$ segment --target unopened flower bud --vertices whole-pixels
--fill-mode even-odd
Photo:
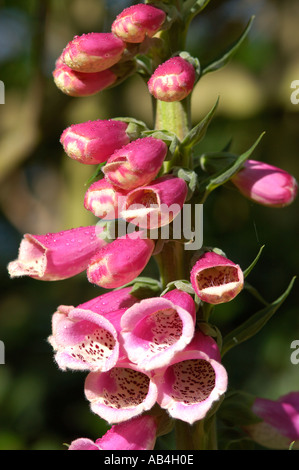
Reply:
[[[121,189],[128,191],[149,183],[155,178],[159,171],[167,154],[168,149],[166,144],[162,140],[151,137],[144,137],[136,140],[116,151],[113,154],[107,161],[106,165],[102,169],[107,180],[112,184]]]
[[[112,155],[114,151],[129,143],[130,139],[126,132],[128,124],[124,122],[115,120],[99,120],[91,121],[72,125],[64,130],[61,136],[60,141],[67,155],[71,158],[85,164],[98,164],[106,161]]]
[[[186,198],[188,190],[186,182],[183,179],[167,175],[153,181],[150,185],[143,186],[135,189],[128,193],[125,199],[121,214],[124,219],[142,228],[154,229],[168,224],[178,215],[182,208]]]
[[[147,264],[155,248],[155,244],[153,240],[144,237],[144,232],[136,232],[120,237],[108,244],[106,250],[99,250],[96,255],[90,261],[87,271],[88,281],[101,287],[111,289],[120,287],[133,280],[141,273]]]
[[[140,43],[144,40],[146,36],[151,37],[155,35],[159,31],[165,20],[166,16],[165,12],[162,10],[149,5],[141,4],[137,4],[124,9],[116,18],[112,25],[111,30],[115,35],[127,42],[132,43]]]
[[[240,266],[234,263],[225,257],[214,252],[205,252],[194,265],[191,271],[191,283],[196,293],[200,299],[208,303],[217,304],[230,301],[242,290],[244,283],[244,277]]]
[[[262,205],[279,208],[291,204],[297,195],[298,187],[297,183],[294,177],[285,171],[269,164],[253,160],[247,160],[244,164],[243,168],[231,179],[232,183],[236,186],[243,195],[253,201]]]
[[[70,96],[77,97],[91,96],[114,84],[117,79],[116,74],[109,69],[100,72],[88,73],[78,72],[65,65],[59,64],[55,69],[53,73],[54,81],[57,87],[64,93]]]
[[[118,219],[120,216],[120,212],[125,199],[125,193],[119,191],[104,178],[100,180],[93,183],[88,189],[85,194],[84,201],[84,207],[89,210],[97,217],[105,219]]]
[[[178,56],[170,59],[158,66],[148,82],[148,87],[149,91],[156,99],[167,102],[180,101],[187,97],[193,89],[196,76],[194,67],[186,60]]]
[[[121,58],[126,45],[122,40],[111,33],[89,33],[79,36],[75,36],[73,40],[69,42],[63,51],[61,56],[64,63],[72,69],[79,72],[91,73],[103,71],[109,68],[118,62]]]

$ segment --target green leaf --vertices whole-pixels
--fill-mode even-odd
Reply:
[[[240,155],[236,160],[225,169],[220,171],[215,174],[210,176],[202,181],[200,184],[199,189],[202,194],[202,197],[205,199],[210,192],[219,186],[225,184],[240,170],[244,163],[251,155],[259,143],[265,132],[263,132],[249,150]]]
[[[260,257],[263,250],[265,246],[266,245],[262,245],[260,248],[258,253],[256,257],[253,262],[252,262],[248,268],[243,271],[244,278],[247,277],[256,264]]]
[[[241,45],[248,34],[252,25],[254,18],[254,16],[252,16],[247,25],[244,31],[240,37],[217,59],[202,69],[202,76],[206,74],[217,70],[221,68],[227,64],[231,58],[237,51]]]
[[[241,390],[231,390],[226,396],[219,410],[219,414],[218,415],[220,419],[230,426],[242,426],[251,424],[255,424],[262,421],[259,417],[252,412],[252,408],[255,398],[255,396]]]
[[[224,356],[229,350],[245,341],[249,339],[259,332],[263,327],[271,318],[282,304],[289,294],[293,286],[296,276],[291,281],[288,287],[284,293],[278,298],[270,304],[261,310],[257,312],[242,324],[238,327],[225,336],[223,341],[222,356]]]
[[[202,140],[206,133],[208,127],[212,119],[217,108],[219,102],[219,98],[217,98],[217,100],[214,106],[213,107],[205,117],[192,129],[190,131],[185,137],[182,142],[179,149],[183,150],[197,144]]]

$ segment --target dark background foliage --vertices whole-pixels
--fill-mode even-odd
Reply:
[[[5,343],[5,364],[0,366],[0,449],[65,449],[63,444],[81,436],[96,438],[106,430],[106,424],[90,412],[83,393],[84,373],[60,372],[54,363],[47,339],[51,331],[51,317],[59,304],[76,305],[102,292],[88,283],[84,273],[72,279],[53,283],[47,283],[26,279],[10,280],[6,268],[8,262],[15,258],[23,233],[46,233],[94,223],[94,218],[83,208],[84,186],[92,171],[66,157],[58,140],[62,132],[70,124],[91,119],[129,116],[143,120],[152,127],[152,115],[150,101],[145,85],[139,77],[132,77],[120,86],[89,98],[71,98],[64,95],[55,87],[51,76],[55,61],[68,41],[76,34],[92,31],[108,31],[115,15],[132,2],[95,0],[7,0],[0,2],[0,78],[5,83],[5,104],[0,106],[0,246],[1,264],[0,339]],[[248,149],[262,132],[266,132],[253,157],[286,169],[298,179],[299,171],[299,106],[291,103],[291,82],[299,79],[299,6],[296,0],[212,0],[204,12],[193,21],[188,38],[188,48],[203,64],[209,62],[238,37],[252,14],[256,17],[253,27],[241,50],[224,69],[206,76],[198,83],[193,96],[192,116],[194,125],[203,117],[220,96],[219,108],[198,151],[220,150],[231,138],[233,151],[240,153]],[[221,187],[210,196],[204,207],[204,244],[219,247],[244,269],[252,262],[261,245],[265,245],[261,259],[248,279],[268,301],[274,300],[285,290],[292,277],[298,273],[298,201],[285,209],[270,209],[251,203],[229,188]],[[257,336],[228,353],[225,359],[231,387],[272,399],[299,388],[299,366],[291,363],[291,342],[299,338],[298,279],[289,297],[268,324]],[[234,301],[216,308],[213,320],[225,334],[262,306],[244,290]],[[157,274],[156,266],[149,264],[146,272]]]

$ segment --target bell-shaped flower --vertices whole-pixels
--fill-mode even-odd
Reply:
[[[217,304],[227,302],[233,299],[242,289],[244,285],[244,276],[240,266],[223,256],[212,251],[207,251],[195,263],[191,271],[190,279],[193,287],[197,295],[202,301],[213,304]]]
[[[123,190],[128,191],[147,184],[151,182],[157,175],[167,154],[168,147],[162,140],[151,137],[144,137],[131,142],[120,149],[116,150],[108,160],[106,164],[102,169],[106,179],[113,185]]]
[[[106,371],[112,368],[116,364],[119,359],[119,348],[118,333],[113,323],[110,318],[109,313],[104,316],[87,309],[67,307],[60,307],[52,318],[52,335],[47,339],[55,351],[55,361],[62,370],[70,369],[75,370],[102,371]],[[122,309],[117,311],[119,318],[124,313],[126,309]],[[117,317],[115,311],[113,317]]]
[[[156,179],[148,185],[137,188],[131,191],[126,195],[124,203],[122,207],[121,215],[126,221],[142,228],[153,229],[169,224],[180,212],[186,199],[188,191],[187,184],[182,178],[178,178],[170,175],[166,175]]]
[[[245,197],[255,202],[267,206],[280,208],[291,204],[297,195],[298,187],[297,182],[293,176],[287,172],[281,169],[263,162],[252,160],[247,160],[244,164],[243,168],[235,175],[231,179],[231,181]]]
[[[118,77],[112,70],[108,69],[98,72],[91,73],[77,72],[64,64],[58,59],[53,75],[54,82],[59,89],[64,93],[70,96],[77,97],[91,96],[107,88],[115,83]]]
[[[195,324],[195,305],[192,297],[187,293],[176,289],[168,293],[161,297],[157,297],[145,299],[126,310],[121,319],[121,337],[124,348],[130,360],[144,370],[151,370],[166,366],[172,359],[177,352],[183,350],[188,343],[192,340],[194,334]]]
[[[100,438],[95,440],[95,442],[87,438],[79,438],[71,442],[68,450],[139,450],[153,450],[156,442],[157,424],[155,417],[146,414],[144,415],[136,417],[124,422],[114,425]]]
[[[116,64],[121,58],[126,46],[122,40],[111,33],[93,33],[84,34],[79,36],[75,36],[73,40],[68,43],[61,55],[63,62],[69,67],[75,71],[89,73],[99,72],[107,69]]]
[[[110,424],[123,422],[141,414],[145,411],[150,410],[156,402],[157,396],[157,386],[152,380],[150,375],[145,372],[140,370],[137,366],[127,361],[120,361],[109,371],[100,373],[94,372],[90,372],[87,376],[85,382],[85,395],[90,404],[92,411]]]
[[[155,248],[155,241],[145,237],[144,232],[134,232],[118,238],[105,246],[97,252],[90,262],[87,269],[88,281],[101,287],[111,289],[123,286],[136,278],[143,270],[147,264]]]
[[[130,138],[126,132],[128,124],[118,120],[100,120],[90,121],[72,125],[65,129],[61,136],[60,141],[67,155],[71,158],[85,164],[97,164],[105,162],[111,156],[115,150],[120,148],[130,142]]]
[[[188,344],[184,350],[176,354],[170,364],[160,371],[156,371],[152,379],[157,384],[158,390],[158,396],[157,401],[160,406],[168,411],[171,417],[177,419],[193,424],[194,422],[205,418],[207,414],[226,391],[227,387],[228,379],[226,370],[220,362],[220,355],[218,347],[216,343],[211,337],[203,335],[200,331],[196,331],[193,340]]]
[[[143,42],[146,36],[151,37],[155,35],[161,28],[166,18],[166,13],[162,10],[151,5],[140,4],[136,4],[125,9],[118,15],[112,24],[111,29],[113,33],[124,41],[130,43],[139,43]]]
[[[256,423],[247,425],[243,427],[252,439],[259,444],[267,448],[279,450],[288,449],[292,446],[292,449],[299,449],[299,392],[295,391],[282,396],[277,400],[266,399],[257,397],[254,401],[251,411],[262,421]]]
[[[52,318],[52,335],[47,339],[54,349],[55,355],[55,361],[62,370],[71,369],[94,371],[102,370],[103,371],[108,370],[113,367],[119,359],[127,356],[119,343],[120,325],[121,318],[126,309],[138,302],[139,300],[131,294],[131,287],[125,288],[108,292],[78,305],[77,307],[61,305],[54,314]]]
[[[192,64],[180,56],[171,58],[159,65],[152,75],[148,82],[148,88],[150,93],[158,100],[167,102],[180,101],[187,97],[192,92],[195,82],[196,77],[195,70]]]
[[[97,227],[97,234],[94,226],[89,226],[71,229],[57,233],[49,233],[45,235],[39,235],[25,234],[20,244],[19,251],[17,259],[9,263],[8,270],[11,277],[29,276],[38,280],[53,281],[69,278],[82,272],[86,269],[92,258],[102,247],[106,245],[106,241],[101,236],[104,232],[102,227]]]
[[[92,183],[85,193],[84,202],[84,207],[91,212],[97,217],[108,220],[109,219],[117,219],[121,216],[121,212],[123,205],[125,201],[126,192],[117,189],[110,183],[104,178]]]

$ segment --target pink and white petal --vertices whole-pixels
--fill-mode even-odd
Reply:
[[[152,408],[156,401],[157,395],[157,386],[146,373],[142,372],[134,365],[128,362],[118,363],[118,364],[109,371],[100,373],[89,373],[85,381],[85,396],[90,402],[91,410],[109,423],[119,423],[135,417]]]
[[[192,340],[195,326],[195,318],[186,310],[174,304],[168,299],[160,297],[160,298],[143,299],[140,303],[133,306],[124,313],[121,320],[121,337],[123,341],[123,346],[127,353],[130,360],[135,363],[144,370],[152,370],[166,366],[177,352],[183,350],[188,343]]]

